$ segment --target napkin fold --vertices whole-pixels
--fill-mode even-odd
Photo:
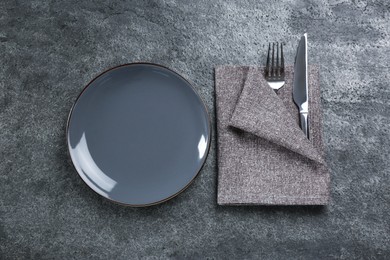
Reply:
[[[299,126],[299,117],[298,110],[292,99],[292,90],[293,70],[291,66],[286,68],[286,85],[276,93],[270,88],[263,76],[263,68],[246,66],[223,66],[215,68],[218,147],[218,204],[223,205],[235,204],[264,205],[323,205],[328,203],[329,197],[329,174],[324,157],[321,120],[322,119],[318,67],[309,66],[309,108],[310,140],[308,140]]]

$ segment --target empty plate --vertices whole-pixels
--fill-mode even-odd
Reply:
[[[146,63],[132,63],[113,68],[101,74],[88,84],[77,99],[70,112],[67,127],[67,135],[68,147],[72,161],[78,173],[87,185],[102,196],[116,202],[132,206],[148,206],[168,200],[181,192],[190,184],[200,171],[206,159],[209,150],[211,135],[209,118],[205,105],[189,82],[175,72],[159,65]]]

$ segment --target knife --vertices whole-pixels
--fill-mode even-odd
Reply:
[[[293,97],[294,103],[298,106],[300,117],[300,126],[303,131],[309,140],[309,128],[308,115],[309,111],[308,102],[308,71],[307,48],[307,32],[300,39],[295,59],[294,70],[293,93]]]

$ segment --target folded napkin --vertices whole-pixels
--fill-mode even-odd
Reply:
[[[222,66],[215,69],[218,148],[218,204],[223,205],[323,205],[328,203],[329,195],[329,174],[324,158],[324,151],[321,132],[321,121],[322,117],[318,71],[317,67],[309,66],[309,111],[310,141],[299,127],[299,117],[298,110],[292,98],[293,67],[286,67],[286,85],[276,93],[269,87],[263,76],[263,68],[244,66]]]

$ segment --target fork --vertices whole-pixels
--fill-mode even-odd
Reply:
[[[270,57],[271,51],[271,43],[269,43],[269,45],[266,65],[264,75],[265,73],[265,78],[271,88],[276,92],[285,85],[285,72],[284,61],[283,48],[283,44],[280,44],[280,62],[279,59],[279,43],[276,43],[276,66],[275,63],[275,56],[274,58],[275,50],[275,43],[272,44],[272,62]],[[271,61],[271,66],[270,64]]]

